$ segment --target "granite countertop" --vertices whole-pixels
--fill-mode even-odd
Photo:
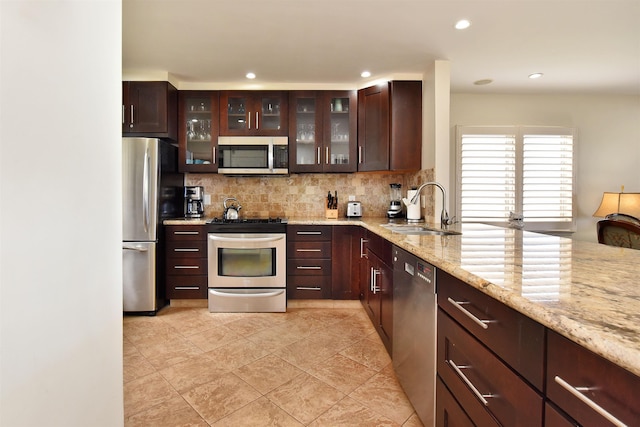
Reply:
[[[458,236],[406,235],[392,232],[380,225],[387,223],[387,218],[373,218],[328,220],[323,218],[290,218],[288,224],[327,225],[360,225],[498,300],[640,377],[640,286],[637,272],[640,265],[640,250],[620,248],[512,229],[479,224],[458,224],[450,228],[463,232]],[[193,220],[176,220],[178,224],[193,223]],[[206,220],[198,220],[201,225]],[[164,221],[169,224],[175,221]]]

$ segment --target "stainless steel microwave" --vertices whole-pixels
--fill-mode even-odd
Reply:
[[[288,137],[245,136],[247,137],[218,137],[218,174],[255,175],[288,174],[288,156]]]

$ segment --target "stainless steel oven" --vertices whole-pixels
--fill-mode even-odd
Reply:
[[[217,222],[209,224],[207,249],[208,253],[208,304],[210,312],[286,312],[286,233],[285,222],[266,222],[276,220],[221,220]]]

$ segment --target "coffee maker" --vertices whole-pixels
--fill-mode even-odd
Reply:
[[[387,217],[391,219],[404,218],[403,206],[402,197],[402,193],[401,189],[402,185],[398,183],[391,183],[390,186],[390,204],[387,213]]]
[[[201,186],[185,186],[184,191],[184,214],[185,218],[201,218],[204,212],[203,206],[204,188]]]

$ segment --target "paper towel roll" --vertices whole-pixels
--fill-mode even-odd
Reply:
[[[407,204],[407,214],[406,216],[407,220],[421,220],[421,209],[420,198],[418,198],[417,204]],[[409,190],[407,193],[407,199],[410,200],[416,195],[417,190]]]

